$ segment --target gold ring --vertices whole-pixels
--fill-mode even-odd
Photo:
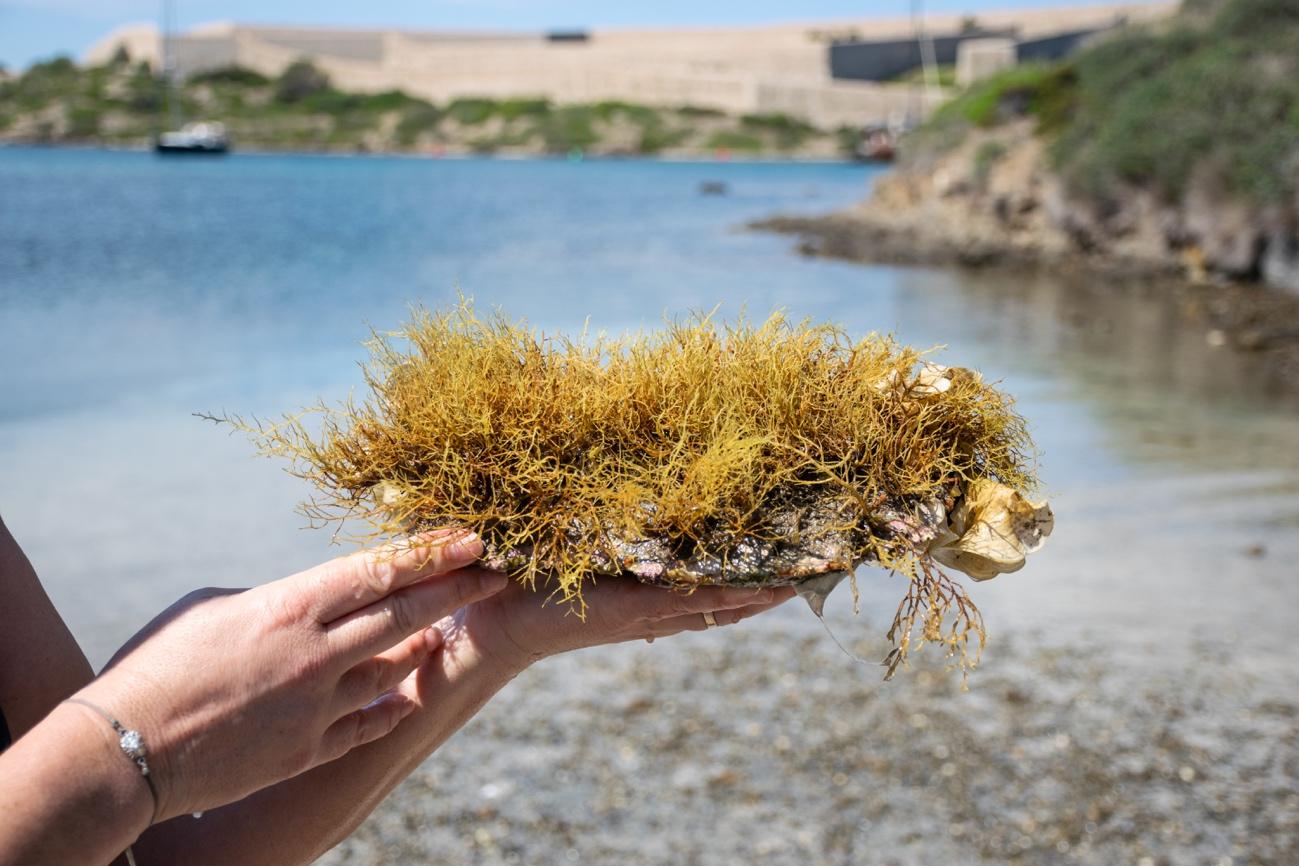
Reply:
[[[714,612],[706,611],[702,613],[706,628],[718,627],[718,624],[713,613]]]

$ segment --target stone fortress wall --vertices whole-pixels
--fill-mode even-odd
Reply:
[[[783,112],[823,127],[886,121],[924,114],[945,96],[913,86],[832,78],[829,61],[830,47],[834,42],[913,39],[915,30],[908,19],[791,24],[747,27],[645,30],[599,30],[578,34],[350,30],[223,23],[200,26],[173,39],[176,68],[181,75],[238,63],[273,77],[297,59],[307,58],[328,73],[338,88],[370,92],[396,88],[440,103],[459,97],[545,97],[559,103],[619,100],[665,106],[695,105],[735,113]],[[977,22],[985,30],[1013,30],[1022,40],[1085,28],[1112,26],[1118,19],[1143,20],[1170,13],[1170,2],[980,13]],[[146,24],[115,30],[86,52],[86,62],[103,62],[122,44],[136,58],[158,62],[161,51],[157,30]],[[960,32],[963,16],[933,15],[925,21],[934,36]]]

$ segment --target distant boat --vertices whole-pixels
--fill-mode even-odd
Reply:
[[[224,123],[209,121],[190,122],[180,125],[180,100],[176,92],[178,76],[172,33],[174,29],[175,13],[173,0],[166,0],[163,5],[163,18],[161,24],[162,54],[162,74],[164,93],[170,128],[158,134],[154,143],[155,152],[162,154],[182,154],[215,155],[227,153],[231,147]]]
[[[854,148],[854,159],[865,162],[891,162],[896,156],[896,133],[886,125],[880,124],[872,124],[864,127],[859,131],[858,140]]]
[[[217,122],[191,122],[185,124],[178,130],[160,133],[155,142],[155,152],[169,154],[223,154],[229,151],[229,141],[224,124]]]

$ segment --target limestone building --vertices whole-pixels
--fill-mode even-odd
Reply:
[[[737,113],[783,112],[825,127],[891,119],[903,113],[922,113],[943,95],[893,83],[835,78],[831,71],[831,46],[844,43],[894,42],[916,38],[909,19],[875,21],[795,24],[731,28],[534,33],[324,29],[219,23],[200,26],[172,38],[173,54],[178,75],[237,64],[273,76],[298,59],[307,58],[328,73],[339,88],[374,92],[397,88],[437,102],[468,96],[508,97],[536,96],[562,103],[619,100],[669,106],[692,105]],[[1168,13],[1169,3],[979,14],[979,26],[1028,38],[1070,30],[1108,27],[1121,18],[1140,19]],[[132,57],[157,63],[161,55],[159,33],[151,25],[133,25],[112,32],[86,52],[85,61],[102,62],[124,45]],[[960,16],[930,16],[925,25],[931,34],[955,33],[970,22]]]

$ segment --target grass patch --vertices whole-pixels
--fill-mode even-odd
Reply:
[[[1108,200],[1126,186],[1148,187],[1167,202],[1179,201],[1196,171],[1211,171],[1226,191],[1258,204],[1282,203],[1299,194],[1299,52],[1299,7],[1289,0],[1202,0],[1188,5],[1173,21],[1159,27],[1134,27],[1117,32],[1062,64],[1029,64],[1008,70],[974,86],[940,108],[925,125],[903,143],[908,159],[943,152],[960,143],[970,128],[990,128],[1017,118],[1034,118],[1036,131],[1048,140],[1051,163],[1078,196],[1098,202]]]
[[[971,178],[974,184],[980,187],[985,186],[992,168],[1005,154],[1007,150],[1005,143],[995,140],[991,140],[981,143],[975,152],[971,172]]]
[[[403,146],[408,147],[414,144],[420,136],[435,130],[442,116],[442,112],[432,104],[425,103],[409,106],[402,114],[395,130],[397,141]]]
[[[541,118],[538,130],[542,136],[545,148],[552,153],[565,153],[575,150],[585,150],[600,141],[594,125],[597,114],[590,105],[567,105],[556,108]]]
[[[727,116],[725,112],[717,109],[706,107],[690,105],[684,105],[675,109],[676,113],[682,117],[699,119],[706,118],[722,118]]]
[[[1052,161],[1077,193],[1102,199],[1122,184],[1150,186],[1167,201],[1179,200],[1195,170],[1210,168],[1228,191],[1259,204],[1292,200],[1296,193],[1296,163],[1299,153],[1299,15],[1293,4],[1271,0],[1230,0],[1202,19],[1188,18],[1164,33],[1138,31],[1100,46],[1077,59],[1078,82],[1075,112],[1051,148]]]
[[[722,130],[713,134],[708,138],[706,146],[711,149],[717,150],[719,149],[751,152],[762,151],[764,142],[758,137],[748,133],[731,130]]]
[[[446,115],[461,125],[471,126],[486,123],[496,112],[497,105],[495,100],[481,98],[458,98],[449,103],[445,110]]]
[[[923,66],[919,66],[901,73],[891,80],[896,83],[925,85],[929,83],[925,75]],[[937,67],[937,84],[942,87],[956,87],[956,68],[954,64],[942,64]]]
[[[678,147],[686,143],[691,138],[691,132],[687,129],[678,128],[674,129],[661,125],[647,127],[642,131],[638,144],[638,151],[643,154],[655,154],[671,148]]]

